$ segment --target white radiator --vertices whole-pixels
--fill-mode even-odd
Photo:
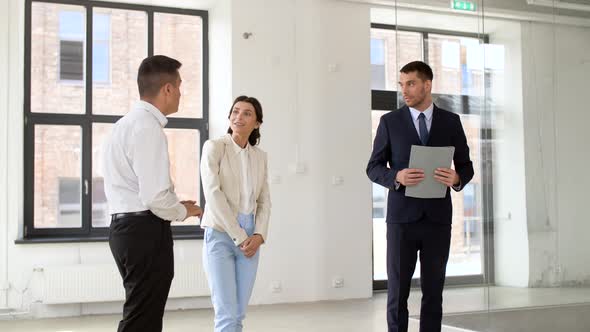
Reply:
[[[114,264],[98,264],[92,265],[52,266],[43,268],[42,279],[43,292],[41,302],[46,304],[84,303],[118,301],[124,300],[124,290],[119,272]],[[205,273],[201,265],[184,263],[185,264],[175,264],[175,274],[169,296],[171,298],[206,296],[210,295]]]

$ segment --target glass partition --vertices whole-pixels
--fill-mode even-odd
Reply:
[[[507,2],[503,1],[451,1],[450,7],[468,5],[468,11],[418,4],[374,8],[371,12],[371,75],[373,136],[382,115],[403,105],[397,89],[400,68],[409,61],[423,60],[434,69],[433,96],[437,106],[459,114],[466,134],[475,171],[474,179],[460,192],[452,194],[453,208],[452,241],[444,297],[445,324],[476,331],[511,331],[500,323],[514,310],[524,310],[520,318],[512,318],[516,325],[524,318],[537,322],[511,326],[531,326],[530,332],[543,323],[555,330],[590,326],[576,321],[590,314],[590,243],[586,238],[590,231],[584,207],[590,182],[585,170],[589,157],[583,142],[588,140],[590,113],[586,111],[584,96],[590,92],[586,80],[590,73],[590,4],[579,1],[573,4],[556,1]],[[385,222],[388,189],[373,184],[374,289],[386,288]],[[418,317],[421,297],[418,263],[410,297],[410,316]],[[565,317],[576,317],[570,323],[555,319],[556,312]]]

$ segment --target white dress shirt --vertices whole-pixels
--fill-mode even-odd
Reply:
[[[156,107],[146,101],[138,101],[130,112],[115,123],[112,132],[103,145],[103,168],[105,192],[110,214],[151,210],[156,216],[169,221],[181,221],[185,219],[187,212],[186,208],[180,202],[174,191],[174,187],[170,178],[168,148],[167,139],[163,130],[168,120]]]
[[[250,169],[249,154],[250,145],[251,144],[247,143],[245,148],[242,148],[232,139],[233,144],[235,152],[239,155],[241,163],[241,175],[240,197],[240,201],[239,212],[243,214],[249,214],[253,212],[254,208],[254,197],[252,181],[252,170]]]
[[[430,104],[423,112],[421,112],[414,108],[410,107],[410,113],[412,116],[412,122],[414,122],[414,127],[416,127],[416,132],[418,133],[418,137],[420,137],[420,121],[417,116],[420,116],[420,113],[424,113],[424,115],[426,122],[426,129],[428,129],[428,133],[430,133],[430,129],[432,126],[432,115],[434,112],[434,104]],[[456,191],[461,190],[461,180],[459,180],[459,184],[455,186],[450,186]],[[399,189],[399,183],[395,180],[395,190]]]
[[[422,112],[414,108],[410,107],[410,111],[415,128],[418,134],[418,137],[420,137],[419,125],[419,121],[418,116],[419,118],[420,113],[424,113],[425,117],[425,120],[428,132],[430,132],[431,127],[432,123],[433,112],[434,106],[432,102],[429,107],[427,109]]]
[[[418,116],[419,118],[420,113],[424,113],[425,117],[425,120],[428,132],[430,133],[432,122],[434,106],[432,102],[427,109],[422,112],[414,108],[409,107],[414,126],[416,130],[419,138],[420,136],[419,125],[419,121]],[[402,184],[395,180],[394,179],[394,189],[398,191]],[[461,190],[461,180],[458,185],[451,187],[456,191]]]
[[[425,115],[425,120],[428,132],[430,132],[431,127],[432,123],[432,119],[434,106],[432,102],[431,105],[424,111],[423,112]],[[414,125],[418,135],[419,138],[420,136],[419,125],[419,121],[418,117],[422,112],[414,108],[410,107],[409,106],[411,116],[413,121],[412,121]],[[401,183],[399,183],[396,179],[394,182],[394,186],[395,190],[397,190],[401,187]]]

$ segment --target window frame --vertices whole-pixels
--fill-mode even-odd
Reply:
[[[154,13],[161,13],[199,16],[202,20],[202,92],[202,118],[192,118],[169,117],[166,128],[199,130],[199,160],[201,156],[203,144],[209,138],[209,77],[208,12],[204,10],[183,9],[168,7],[86,0],[25,0],[25,35],[24,88],[24,171],[23,238],[16,241],[16,243],[43,242],[91,242],[108,240],[109,227],[92,227],[92,187],[93,183],[92,168],[92,132],[94,123],[113,124],[123,116],[93,114],[92,104],[93,80],[93,8],[103,8],[142,11],[147,14],[147,56],[154,55]],[[61,5],[75,5],[84,7],[86,11],[85,22],[86,26],[84,67],[85,75],[82,83],[85,84],[85,112],[77,114],[53,113],[31,113],[31,72],[32,6],[33,2]],[[82,131],[81,142],[82,151],[81,174],[81,212],[81,228],[34,228],[34,185],[35,125],[71,125],[80,126]],[[172,229],[174,239],[203,239],[203,231],[198,225],[182,226],[174,225]],[[205,204],[201,177],[199,181],[201,207]]]
[[[489,285],[494,283],[494,264],[493,195],[493,162],[491,146],[493,132],[492,128],[484,127],[490,123],[484,119],[480,134],[481,146],[481,159],[480,163],[482,171],[481,181],[482,221],[482,247],[485,251],[482,255],[482,274],[455,276],[447,276],[445,282],[446,286]],[[433,98],[439,107],[451,110],[458,114],[477,114],[484,115],[479,108],[471,105],[485,105],[487,96],[474,96],[464,95],[436,94],[432,93]],[[474,38],[483,40],[484,44],[489,44],[489,36],[485,34],[470,33],[432,29],[418,28],[376,23],[371,23],[371,29],[378,29],[413,32],[417,32],[422,34],[423,61],[428,63],[428,34]],[[399,94],[397,90],[371,90],[371,107],[370,112],[377,111],[392,111],[397,109]],[[450,108],[445,100],[447,96],[454,96],[451,100],[460,96],[462,109]],[[387,280],[379,280],[373,279],[373,290],[387,290]],[[420,279],[412,278],[411,287],[420,287]],[[489,75],[484,71],[484,81],[489,81]]]

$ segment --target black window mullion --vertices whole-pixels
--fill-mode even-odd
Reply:
[[[209,94],[208,83],[204,83],[209,81],[209,71],[208,60],[209,62],[208,51],[209,47],[208,42],[208,15],[205,11],[201,17],[203,22],[202,27],[203,27],[202,32],[202,66],[201,66],[203,70],[202,75],[203,75],[202,79],[203,85],[202,83],[203,90],[202,99],[202,116],[204,120],[208,123],[208,117],[209,111],[208,107],[209,103]],[[206,129],[208,139],[208,125]],[[204,143],[204,140],[200,141]]]
[[[150,56],[154,55],[154,12],[153,10],[149,10],[147,11],[148,19],[148,37],[147,35],[148,41],[148,56]]]
[[[93,113],[93,102],[92,98],[93,84],[93,6],[89,4],[85,6],[86,10],[86,31],[85,84],[85,115],[82,124],[82,172],[81,201],[82,233],[89,235],[92,221],[92,204],[91,200],[92,186],[92,128],[91,117]]]
[[[93,7],[89,5],[85,6],[86,12],[86,31],[85,64],[85,91],[86,95],[85,106],[85,113],[88,117],[92,115],[92,83],[93,85],[92,76],[92,64],[93,48],[92,50],[93,42]]]
[[[199,157],[199,161],[203,160],[202,159],[202,148],[204,143],[209,137],[208,126],[208,122],[206,122],[205,125],[206,129],[200,131],[200,140]],[[202,175],[200,175],[200,181],[199,179],[200,195],[201,200],[202,201],[198,202],[201,207],[204,208],[206,201],[204,193],[203,186]],[[202,231],[199,226],[199,231],[201,232]],[[199,174],[200,174],[200,170],[199,169]]]
[[[188,118],[168,118],[168,122],[165,128],[193,129],[197,129],[202,131],[206,130],[207,123],[208,123],[206,119]]]
[[[86,118],[85,118],[82,125],[82,171],[81,202],[82,207],[81,211],[82,223],[82,230],[84,234],[90,234],[90,232],[92,221],[92,203],[91,201],[92,197],[91,192],[92,194],[92,122]]]
[[[24,136],[23,158],[24,166],[23,172],[24,198],[23,210],[24,224],[23,237],[28,237],[29,231],[33,229],[34,223],[34,196],[34,171],[33,167],[34,163],[34,132],[31,130],[32,126],[29,122],[29,118],[31,107],[31,52],[32,18],[32,1],[28,0],[25,3],[25,38],[24,42],[25,48],[24,71],[24,128],[23,132]]]
[[[203,72],[202,83],[203,90],[202,97],[203,95],[202,106],[202,127],[200,131],[199,161],[201,160],[202,154],[202,146],[209,137],[209,93],[209,56],[208,49],[209,51],[208,15],[205,11],[201,17],[203,21],[202,38],[202,64]],[[203,187],[202,175],[199,176],[200,205],[203,209],[206,203]],[[199,227],[197,227],[198,233],[200,235],[204,235],[204,231]]]
[[[385,90],[371,90],[371,110],[387,110],[392,111],[397,109],[397,91]]]
[[[82,125],[82,123],[86,117],[84,114],[76,114],[54,113],[30,113],[27,118],[27,122],[35,124],[39,124],[72,125]]]
[[[429,53],[428,42],[429,36],[428,32],[424,32],[422,33],[423,45],[423,60],[425,63],[429,63]]]
[[[24,144],[24,168],[23,172],[24,178],[24,193],[25,197],[24,202],[24,211],[23,215],[24,219],[24,226],[23,237],[28,237],[34,229],[34,157],[35,153],[34,148],[34,124],[29,120],[25,120],[24,133],[25,137]]]
[[[93,114],[89,116],[92,123],[111,123],[113,124],[123,117],[120,115],[107,115]]]

